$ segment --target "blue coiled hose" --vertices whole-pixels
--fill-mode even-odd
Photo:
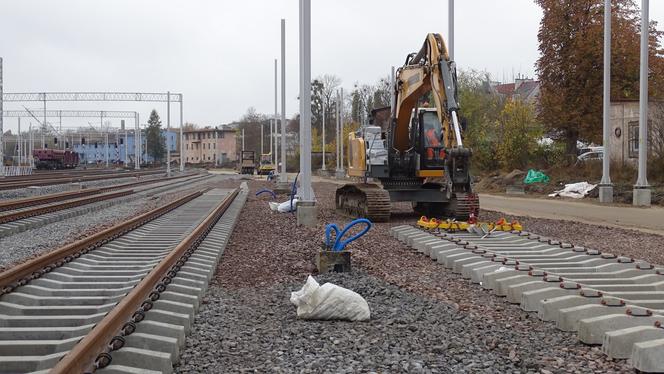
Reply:
[[[361,218],[352,221],[342,230],[334,223],[326,225],[325,233],[326,239],[325,245],[333,251],[343,251],[348,244],[362,236],[368,232],[372,226],[372,222],[365,218]],[[346,240],[342,240],[344,236],[350,229],[359,224],[366,224],[366,227],[361,231],[355,234]],[[331,232],[335,231],[335,240],[333,244],[330,243],[331,239]]]
[[[291,189],[290,204],[290,211],[293,212],[294,212],[293,205],[293,200],[297,192],[297,180],[299,175],[299,171],[296,175],[296,176]]]
[[[257,192],[256,192],[255,196],[259,196],[260,194],[267,193],[271,194],[272,198],[275,199],[276,197],[276,193],[273,191],[269,189],[262,189]]]

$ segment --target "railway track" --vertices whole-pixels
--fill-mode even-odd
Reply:
[[[0,373],[48,372],[55,373],[76,373],[97,370],[101,373],[151,373],[171,371],[201,298],[229,237],[247,194],[246,187],[242,189],[218,189],[197,191],[159,208],[0,273]]]
[[[415,226],[398,226],[390,229],[393,236],[454,272],[475,283],[527,311],[536,312],[541,320],[555,323],[557,328],[565,331],[576,332],[580,341],[590,345],[601,345],[604,353],[611,359],[630,359],[635,369],[645,372],[664,372],[664,268],[642,261],[573,245],[527,232],[494,232],[489,235],[466,232],[446,233],[425,230]]]
[[[84,189],[76,191],[72,191],[49,194],[34,197],[15,199],[0,201],[0,212],[22,209],[33,206],[53,203],[70,200],[111,191],[133,188],[145,185],[190,177],[194,174],[183,175],[157,179],[153,179],[95,188]]]
[[[131,200],[133,195],[144,195],[149,196],[162,191],[183,186],[190,183],[196,183],[206,179],[210,176],[196,174],[160,179],[155,179],[101,188],[92,195],[85,195],[64,201],[30,207],[11,211],[0,215],[0,237],[9,235],[73,216],[86,213],[94,208],[100,209],[104,206],[98,207],[96,203],[105,202],[107,207],[118,202],[117,198],[124,197]]]
[[[59,175],[43,176],[41,174],[39,178],[31,178],[23,180],[13,180],[13,178],[9,178],[8,180],[0,181],[0,190],[8,190],[33,186],[43,186],[70,183],[93,181],[111,179],[122,178],[160,174],[164,174],[165,170],[147,170],[149,171],[131,172],[125,172],[105,173],[92,175],[62,176]]]

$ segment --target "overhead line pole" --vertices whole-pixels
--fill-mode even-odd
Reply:
[[[647,181],[648,127],[648,62],[649,40],[649,0],[642,0],[641,19],[640,73],[639,115],[639,129],[638,176],[636,184],[633,191],[633,205],[640,206],[651,206],[651,191]]]
[[[610,91],[611,81],[610,77],[611,65],[611,23],[612,19],[611,12],[611,0],[604,0],[604,29],[603,84],[603,139],[602,178],[599,187],[599,201],[602,203],[609,203],[613,202],[613,188],[610,177],[610,162],[611,158],[610,143],[610,131],[611,127],[610,118]]]
[[[274,62],[274,116],[273,123],[276,128],[278,121],[278,71],[277,60],[275,57]],[[275,152],[274,156],[275,166],[278,162],[278,154],[277,139],[276,137],[270,141],[275,143]]]
[[[300,168],[301,186],[298,192],[300,199],[297,205],[297,225],[315,226],[317,222],[317,210],[311,182],[311,107],[311,0],[300,0],[300,113]]]
[[[448,35],[448,53],[451,60],[454,61],[454,0],[448,0],[448,26],[449,30]]]
[[[167,162],[167,176],[171,177],[170,155],[169,135],[170,127],[170,91],[168,91],[167,94],[167,129],[166,134]]]
[[[179,145],[180,159],[180,164],[179,168],[180,172],[184,172],[185,168],[184,157],[184,137],[183,130],[184,132],[183,123],[183,105],[182,94],[180,94],[180,135],[179,133],[180,139]]]
[[[3,89],[3,60],[0,56],[0,163],[1,161],[0,168],[0,178],[5,178],[4,157],[4,147],[2,146],[3,142],[4,127],[3,119],[4,115],[3,110],[3,96],[4,98]]]
[[[326,110],[325,99],[323,99],[322,102],[322,163],[321,170],[325,171],[326,170],[325,159],[325,145],[326,147],[325,138],[325,130]]]
[[[281,159],[282,167],[279,178],[279,181],[283,184],[288,182],[286,171],[286,125],[285,116],[286,108],[285,99],[286,95],[285,76],[285,19],[281,19],[281,122],[281,135],[280,139],[281,147]],[[277,171],[278,169],[278,163],[277,165]]]

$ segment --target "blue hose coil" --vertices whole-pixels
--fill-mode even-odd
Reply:
[[[352,221],[342,230],[334,223],[326,225],[325,234],[326,239],[324,244],[333,251],[343,251],[348,244],[362,236],[368,232],[372,226],[372,222],[365,218],[361,218]],[[359,224],[366,224],[364,229],[345,240],[342,239],[350,229]],[[331,232],[335,231],[335,240],[333,244],[331,244]]]
[[[255,196],[259,196],[260,194],[267,193],[271,194],[272,198],[275,199],[276,197],[276,193],[273,191],[269,189],[263,189],[257,192],[256,192]]]

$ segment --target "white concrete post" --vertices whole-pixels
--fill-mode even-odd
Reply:
[[[4,132],[3,115],[4,117],[3,110],[3,60],[0,56],[0,178],[5,178],[4,157],[3,136]]]
[[[171,176],[170,154],[169,138],[170,124],[170,91],[168,91],[167,94],[167,122],[166,135],[167,161],[167,176]]]
[[[313,202],[314,198],[312,195],[311,184],[311,81],[311,56],[310,45],[311,47],[310,32],[311,27],[310,20],[310,0],[300,0],[300,90],[300,171],[301,187],[299,193],[301,200],[305,202]]]
[[[337,90],[335,102],[336,102],[335,120],[336,124],[335,134],[336,140],[336,171],[339,175],[341,166],[340,163],[340,126],[340,120],[339,115],[340,111],[339,109],[340,105],[339,94]]]
[[[286,170],[286,126],[285,113],[286,109],[285,102],[286,91],[285,80],[285,19],[281,19],[281,122],[281,136],[280,140],[281,146],[281,159],[282,167],[279,179],[280,183],[287,183],[288,181]]]
[[[325,171],[326,170],[325,157],[325,145],[326,147],[325,138],[325,121],[326,117],[325,113],[326,109],[325,101],[323,98],[322,103],[322,165],[321,170]]]
[[[180,148],[179,146],[180,154],[180,172],[184,172],[185,168],[184,148],[183,119],[183,96],[184,95],[180,94],[180,135],[179,133],[180,141]]]
[[[610,88],[611,82],[610,78],[611,62],[611,0],[605,0],[604,9],[604,34],[603,89],[603,166],[602,177],[599,188],[599,201],[603,203],[609,203],[613,202],[613,189],[610,177],[610,162],[611,158],[610,143],[610,133],[611,129],[610,112]]]
[[[23,143],[21,132],[21,117],[18,117],[18,156],[19,156],[18,160],[19,166],[23,166],[23,146],[22,141]]]
[[[651,191],[648,185],[647,178],[648,128],[648,61],[649,39],[649,0],[642,0],[641,30],[640,63],[639,127],[639,146],[638,169],[638,176],[636,184],[633,191],[633,205],[640,206],[650,206],[651,202]]]
[[[340,129],[341,133],[340,140],[340,169],[342,173],[342,176],[345,176],[344,159],[344,142],[346,135],[344,132],[344,102],[343,87],[340,90],[340,103],[339,107],[340,119]]]
[[[136,170],[140,170],[140,158],[141,150],[140,139],[139,116],[138,112],[136,112],[135,115],[135,129],[134,140],[135,146],[134,169]]]
[[[448,10],[448,26],[449,30],[448,35],[448,53],[451,60],[454,61],[454,0],[448,0],[449,9]]]
[[[276,57],[274,60],[274,126],[277,127],[278,109],[278,63]],[[274,156],[273,154],[275,165],[278,161],[278,156],[276,150]],[[270,140],[275,142],[275,147],[276,149],[276,137],[274,140]]]

